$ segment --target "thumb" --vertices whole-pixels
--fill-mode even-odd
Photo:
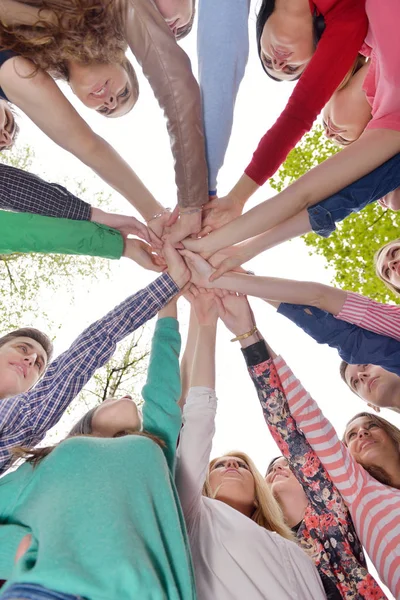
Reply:
[[[219,207],[219,199],[217,198],[215,198],[211,200],[204,205],[203,208],[204,211]]]
[[[171,226],[175,224],[178,219],[179,215],[179,205],[176,205],[176,206],[172,212],[166,224],[166,226],[170,227]]]
[[[229,258],[223,261],[216,270],[211,275],[209,279],[210,282],[217,280],[219,278],[228,271],[230,270]]]

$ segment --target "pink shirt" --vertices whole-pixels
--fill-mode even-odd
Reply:
[[[331,424],[324,416],[315,402],[294,375],[282,357],[277,357],[274,361],[293,417],[322,463],[341,494],[349,509],[359,538],[375,567],[381,579],[389,588],[396,599],[400,599],[400,491],[377,481],[360,465],[355,461],[337,435]]]
[[[373,119],[367,124],[367,129],[376,129],[380,128],[400,131],[400,37],[398,28],[400,21],[400,0],[366,0],[366,10],[369,21],[369,28],[365,41],[370,49],[371,63],[363,85],[368,101],[371,105]]]
[[[400,305],[395,305],[381,304],[366,297],[352,292],[347,292],[347,297],[342,309],[336,318],[359,326],[378,334],[389,336],[400,341]]]

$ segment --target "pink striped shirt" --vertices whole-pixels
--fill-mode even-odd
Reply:
[[[395,305],[381,304],[371,299],[353,292],[347,292],[347,297],[342,309],[336,318],[357,325],[373,332],[391,337],[400,341],[400,305]]]
[[[373,563],[380,577],[396,598],[400,599],[400,490],[385,485],[377,481],[354,460],[343,443],[339,440],[335,431],[330,423],[323,415],[318,406],[294,375],[281,356],[274,360],[292,414],[298,426],[303,432],[347,504],[360,540]]]

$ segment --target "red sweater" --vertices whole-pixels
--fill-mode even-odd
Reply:
[[[305,133],[310,130],[314,121],[352,66],[360,49],[367,32],[368,23],[365,10],[365,0],[315,0],[314,4],[319,13],[323,15],[326,26],[312,58],[298,82],[284,110],[273,126],[262,138],[245,173],[260,186],[272,176]]]

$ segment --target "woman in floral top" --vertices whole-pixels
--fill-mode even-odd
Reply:
[[[273,437],[287,461],[291,471],[303,488],[304,500],[304,513],[294,528],[301,545],[310,552],[323,579],[328,598],[343,598],[347,600],[369,600],[386,599],[385,595],[373,578],[368,572],[361,544],[356,533],[348,510],[340,494],[292,416],[277,372],[273,360],[276,356],[256,331],[240,341],[250,375],[256,387],[266,421]],[[254,319],[246,297],[229,294],[223,298],[224,314],[220,315],[225,324],[235,336],[251,331],[254,327]],[[286,466],[283,458],[270,464],[267,480],[276,478],[276,471],[281,471],[282,478],[289,480],[291,474],[285,471]]]

